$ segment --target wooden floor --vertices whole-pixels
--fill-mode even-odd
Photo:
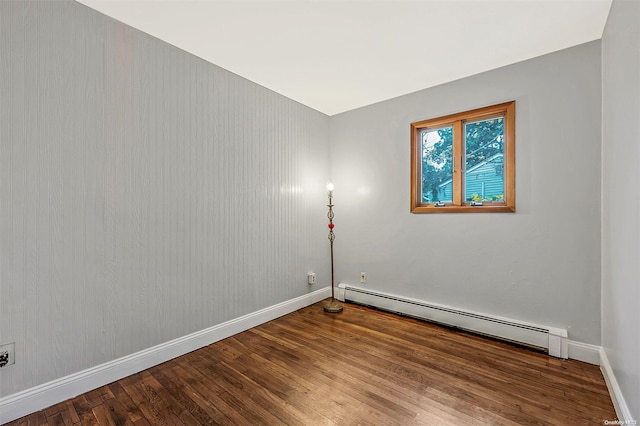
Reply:
[[[13,422],[11,425],[133,424],[170,425],[224,424],[233,425],[422,425],[426,424],[443,425],[481,424],[498,425],[595,425],[617,418],[599,367],[572,360],[563,361],[523,348],[422,322],[353,305],[347,305],[341,314],[326,314],[319,303],[186,355]]]

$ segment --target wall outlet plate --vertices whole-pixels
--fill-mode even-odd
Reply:
[[[0,368],[15,364],[15,342],[13,342],[8,344],[0,345]]]
[[[313,273],[308,273],[307,278],[308,285],[309,284],[315,284],[316,282],[316,274],[312,272]]]

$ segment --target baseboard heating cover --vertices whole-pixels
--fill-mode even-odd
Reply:
[[[336,296],[339,300],[352,302],[370,306],[459,328],[543,349],[552,356],[564,359],[568,359],[568,345],[567,330],[524,322],[455,308],[448,306],[361,288],[342,283],[338,287]]]

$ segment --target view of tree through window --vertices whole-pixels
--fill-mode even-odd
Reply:
[[[514,144],[515,134],[514,102],[508,103],[424,121],[412,124],[412,212],[428,212],[435,208],[440,212],[447,211],[463,211],[446,207],[464,207],[493,206],[492,211],[513,211],[515,207],[514,202],[515,184]]]
[[[446,193],[444,186],[447,182],[451,182],[453,177],[452,161],[453,155],[453,127],[449,126],[439,129],[426,129],[422,130],[420,135],[422,143],[422,199],[424,203],[435,202],[452,202],[452,197],[451,189]]]
[[[502,200],[504,195],[503,158],[504,124],[504,116],[470,123],[465,123],[465,197],[466,201],[484,201],[489,202]]]
[[[502,200],[504,196],[503,160],[504,116],[465,124],[465,201],[485,201],[489,202]],[[425,129],[420,132],[420,136],[422,143],[422,199],[424,203],[437,202],[452,202],[453,162],[453,125],[437,129]]]

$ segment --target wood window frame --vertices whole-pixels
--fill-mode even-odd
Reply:
[[[417,122],[411,123],[411,213],[446,213],[515,212],[515,101],[508,102]],[[464,149],[463,132],[463,126],[465,122],[475,121],[500,115],[504,115],[504,180],[504,197],[502,202],[495,202],[487,203],[481,206],[474,206],[464,200],[463,185],[462,153]],[[442,207],[437,207],[432,203],[422,203],[422,152],[420,136],[420,132],[425,129],[442,127],[444,126],[453,126],[453,156],[454,160],[453,175],[453,203],[447,203]],[[456,162],[456,157],[460,159]]]

